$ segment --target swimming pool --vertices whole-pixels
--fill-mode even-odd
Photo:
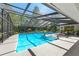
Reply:
[[[16,52],[20,52],[27,49],[34,47],[36,47],[43,44],[50,42],[55,40],[57,38],[51,37],[46,37],[45,34],[55,34],[51,32],[41,32],[39,33],[35,33],[23,34],[19,34],[18,37],[18,42],[16,50]]]

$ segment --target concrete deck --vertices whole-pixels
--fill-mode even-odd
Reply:
[[[74,43],[70,43],[65,41],[58,40],[56,41],[50,43],[52,43],[59,46],[63,47],[68,50],[74,45]]]
[[[41,46],[34,47],[30,49],[32,51],[26,50],[19,53],[16,53],[16,47],[18,42],[18,34],[14,35],[10,37],[5,41],[2,44],[0,44],[0,46],[1,48],[0,48],[0,56],[32,56],[32,53],[33,55],[35,54],[36,56],[63,56],[63,55],[70,55],[68,51],[70,51],[70,50],[75,48],[75,49],[77,49],[77,51],[75,53],[78,52],[78,48],[77,48],[78,46],[75,45],[77,47],[74,47],[74,48],[70,48],[73,47],[76,42],[78,42],[79,38],[78,37],[69,37],[69,38],[61,37],[57,40],[39,46]],[[74,54],[71,54],[71,55],[74,55]],[[71,51],[70,53],[73,52]],[[77,55],[76,53],[75,55]],[[33,53],[35,53],[33,54]],[[77,45],[78,45],[78,44]],[[79,54],[78,55],[79,55]]]
[[[17,34],[15,35],[14,35],[10,37],[5,41],[1,44],[0,45],[1,49],[0,47],[0,56],[27,56],[25,55],[30,56],[30,53],[28,51],[24,51],[20,53],[16,53],[16,49],[18,41],[18,34]]]
[[[60,37],[60,39],[64,40],[75,43],[75,42],[79,41],[73,38],[72,39],[64,37]]]
[[[47,44],[42,45],[37,47],[32,48],[32,51],[38,56],[61,56],[65,53],[67,52],[67,51],[53,45]]]
[[[67,51],[64,55],[65,56],[79,56],[79,41],[76,42],[78,43],[76,43],[70,48],[71,49]]]

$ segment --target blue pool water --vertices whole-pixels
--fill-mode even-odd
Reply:
[[[57,38],[47,37],[43,34],[55,34],[51,32],[44,32],[46,33],[40,32],[42,33],[36,33],[24,34],[19,34],[18,38],[18,42],[16,50],[16,52],[20,52],[27,49],[41,45],[45,43],[47,43],[56,39]]]

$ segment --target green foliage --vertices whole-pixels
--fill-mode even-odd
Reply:
[[[24,14],[24,16],[18,15],[12,13],[10,14],[13,24],[15,25],[14,30],[16,32],[29,32],[28,29],[29,28],[25,26],[26,24],[27,21],[27,24],[30,19],[27,17],[26,18]],[[40,32],[38,31],[43,32],[47,32],[48,31],[57,32],[58,30],[58,29],[56,25],[52,25],[51,27],[44,27],[46,28],[42,27],[44,28],[39,27],[41,28],[35,27],[37,28],[33,27],[29,27],[31,28],[30,32]],[[33,19],[34,24],[38,23],[38,20],[36,20],[34,21]],[[22,26],[23,24],[24,26],[25,27]],[[28,16],[30,15],[25,15]],[[21,18],[22,16],[22,20]]]
[[[25,16],[29,16],[30,15],[26,15],[22,16],[23,15],[19,15],[12,13],[10,13],[11,18],[14,25],[17,26],[22,26],[22,25],[26,23],[24,22],[27,22],[29,20],[31,20],[27,18],[29,17],[25,17]]]
[[[54,25],[50,27],[51,31],[53,32],[57,32],[58,30],[57,26],[55,25]]]

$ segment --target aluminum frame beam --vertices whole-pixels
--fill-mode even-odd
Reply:
[[[54,20],[52,20],[52,22],[60,23],[61,21],[63,22],[66,23],[66,22],[69,22],[65,20],[63,21],[63,20],[60,21],[59,19],[66,19],[66,18],[55,18],[55,19],[58,19],[57,21]],[[67,16],[68,16],[63,14],[64,13],[58,12],[59,11],[53,8],[52,8],[49,6],[49,8],[53,9],[57,11],[57,13],[61,14],[67,17],[67,20],[69,18],[69,19],[73,19]],[[18,8],[18,9],[25,10],[23,8],[21,8],[8,4],[7,5],[12,6],[12,7]],[[38,17],[42,17],[47,15],[42,15]],[[51,20],[48,19],[48,20],[46,19],[46,21],[51,21]],[[45,5],[45,3],[41,3]],[[75,24],[76,22],[73,21]],[[42,19],[42,20],[45,20],[45,19]],[[29,12],[28,10],[27,11]],[[33,13],[33,12],[30,12]],[[51,18],[54,19],[54,18]],[[5,3],[6,4],[6,3]],[[47,5],[46,5],[47,6]],[[36,14],[36,13],[35,13]],[[50,14],[49,14],[50,15]],[[41,19],[40,19],[41,20]]]
[[[49,3],[41,3],[44,4],[46,6],[47,6],[52,9],[63,15],[77,23],[78,22],[74,21],[75,20],[65,14],[61,12],[58,10],[57,11],[58,8],[54,5],[52,4],[54,3],[47,4]],[[54,7],[55,7],[55,8],[54,9]],[[56,10],[56,8],[57,8],[57,9]]]

